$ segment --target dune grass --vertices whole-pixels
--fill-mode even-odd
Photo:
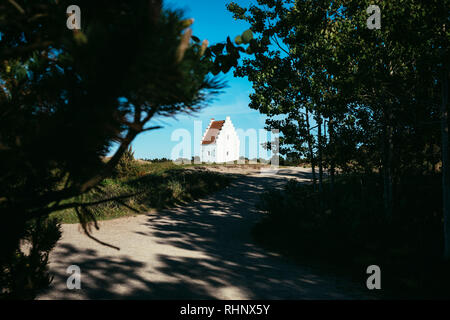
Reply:
[[[209,171],[190,165],[177,165],[170,161],[153,163],[142,161],[134,161],[132,167],[126,176],[110,178],[101,182],[98,190],[93,190],[75,200],[85,203],[126,196],[116,201],[108,201],[89,208],[97,220],[106,220],[148,212],[152,210],[166,208],[174,205],[188,202],[221,189],[228,185],[232,178],[231,176]],[[78,219],[74,209],[67,209],[51,214],[63,223],[78,223]]]

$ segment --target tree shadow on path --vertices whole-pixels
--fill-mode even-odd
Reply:
[[[245,176],[232,182],[227,188],[208,197],[183,206],[179,206],[146,216],[141,227],[136,230],[131,229],[132,236],[138,236],[144,239],[152,239],[154,245],[143,247],[139,256],[127,255],[126,251],[115,254],[100,256],[96,250],[78,247],[66,242],[58,248],[57,259],[68,258],[63,266],[68,266],[71,256],[77,256],[82,273],[82,290],[69,291],[65,287],[65,280],[68,276],[62,268],[62,262],[55,275],[55,285],[44,298],[121,299],[355,299],[367,298],[363,286],[333,276],[317,274],[309,267],[297,265],[285,258],[261,248],[251,238],[251,229],[263,214],[255,207],[259,197],[266,187],[279,187],[285,183],[287,177],[295,177],[301,179],[310,179],[310,173],[286,169],[281,169],[278,175],[261,175]]]

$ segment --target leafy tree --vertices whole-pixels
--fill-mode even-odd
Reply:
[[[240,7],[237,3],[231,2],[227,7],[233,14],[236,19],[244,20],[251,24],[251,29],[257,36],[251,40],[247,52],[255,57],[243,59],[242,64],[235,70],[235,75],[242,77],[246,76],[253,84],[254,93],[250,95],[251,100],[250,107],[270,116],[266,123],[268,129],[278,129],[283,134],[280,138],[280,153],[285,154],[294,152],[299,156],[303,156],[309,159],[312,165],[313,183],[316,183],[316,170],[315,140],[312,130],[311,120],[312,104],[307,92],[309,85],[307,79],[299,76],[302,71],[295,64],[298,58],[294,52],[292,45],[284,41],[288,35],[292,24],[288,19],[293,1],[260,1],[258,6],[252,6],[248,9]]]
[[[88,224],[96,222],[89,209],[90,204],[79,201],[81,195],[93,189],[102,190],[98,183],[112,174],[137,134],[159,128],[149,124],[154,115],[171,117],[179,113],[192,113],[202,109],[224,84],[210,74],[228,70],[235,63],[243,49],[229,44],[220,44],[208,48],[208,43],[192,35],[191,25],[194,19],[184,19],[182,11],[162,9],[162,0],[116,1],[32,1],[3,1],[0,5],[0,88],[0,209],[3,219],[0,228],[0,264],[2,272],[2,294],[9,296],[19,295],[12,279],[17,274],[15,266],[24,264],[22,240],[26,239],[32,230],[43,224],[49,224],[48,236],[56,242],[57,225],[45,219],[54,211],[75,207],[85,232],[90,238]],[[35,259],[34,269],[27,270],[36,278],[45,279],[46,256],[51,249],[50,244],[42,248],[40,236],[35,234],[31,244],[44,259]],[[66,8],[74,3],[81,8],[81,30],[69,30],[66,26]],[[25,296],[30,297],[46,282],[39,280]],[[117,149],[108,162],[103,159],[115,142]]]
[[[235,18],[247,21],[256,35],[250,45],[252,56],[242,61],[235,74],[239,76],[247,76],[252,83],[255,93],[251,95],[251,107],[271,117],[267,125],[280,127],[286,148],[300,151],[308,156],[313,166],[317,162],[319,169],[319,191],[321,187],[323,165],[328,165],[332,175],[335,165],[346,171],[355,171],[370,174],[375,171],[381,173],[384,193],[384,211],[386,220],[394,219],[396,184],[405,175],[420,174],[428,169],[427,159],[433,159],[434,147],[442,139],[444,207],[444,227],[446,231],[446,257],[450,249],[449,207],[448,148],[448,121],[447,117],[448,97],[448,18],[449,1],[426,1],[416,0],[384,2],[380,1],[263,0],[245,9],[233,1],[227,6]],[[367,27],[367,8],[374,3],[381,7],[382,29],[372,30]],[[313,125],[316,130],[312,139],[311,128],[306,121],[297,123],[292,120],[297,117],[309,120],[310,115],[314,117]],[[442,135],[436,123],[440,118],[442,123]],[[328,123],[328,136],[325,128]],[[303,148],[304,141],[309,145]]]
[[[332,55],[339,63],[338,72],[333,73],[337,80],[336,85],[340,93],[346,95],[353,103],[352,109],[364,111],[355,117],[365,132],[372,132],[368,145],[377,146],[383,175],[385,212],[387,219],[392,219],[395,205],[395,183],[402,175],[423,171],[423,155],[430,140],[436,141],[436,126],[432,126],[439,114],[438,83],[442,77],[439,75],[443,62],[448,60],[448,34],[444,34],[440,31],[448,20],[448,12],[444,9],[449,5],[443,1],[431,1],[380,2],[383,23],[381,30],[369,30],[366,26],[366,15],[360,15],[370,5],[370,1],[350,1],[344,3],[339,15],[332,21],[336,31],[332,37]],[[369,126],[375,127],[375,131],[371,130]],[[442,149],[443,156],[448,154]]]

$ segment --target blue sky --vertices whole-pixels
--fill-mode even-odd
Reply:
[[[194,120],[201,120],[203,131],[212,117],[219,121],[229,115],[235,127],[245,130],[252,128],[256,130],[263,129],[265,117],[255,110],[249,108],[249,95],[252,91],[251,83],[247,79],[239,78],[234,78],[231,71],[224,78],[227,82],[227,88],[207,107],[193,116],[181,115],[175,118],[153,118],[149,125],[161,125],[165,128],[144,133],[137,137],[132,144],[136,158],[170,158],[172,149],[180,142],[171,140],[171,136],[174,131],[180,128],[190,130],[192,137],[191,146],[201,141],[194,141]],[[234,20],[231,14],[226,10],[225,5],[230,1],[224,0],[167,0],[164,7],[184,9],[186,18],[194,18],[196,22],[192,25],[193,33],[202,40],[207,39],[212,44],[225,41],[228,35],[232,39],[250,27],[247,23]],[[239,4],[246,6],[256,0],[237,0]],[[241,149],[241,155],[245,151]]]

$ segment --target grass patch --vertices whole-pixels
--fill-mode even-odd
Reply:
[[[118,201],[109,201],[89,207],[97,220],[105,220],[147,212],[153,209],[163,209],[181,203],[185,203],[221,189],[228,185],[232,178],[231,176],[205,170],[199,170],[191,166],[180,166],[169,161],[153,163],[142,161],[134,161],[126,176],[119,176],[102,181],[98,190],[93,190],[75,199],[66,200],[68,202],[77,201],[85,203],[100,201],[111,198],[131,195]],[[78,223],[78,219],[74,209],[67,209],[51,214],[63,223]]]

